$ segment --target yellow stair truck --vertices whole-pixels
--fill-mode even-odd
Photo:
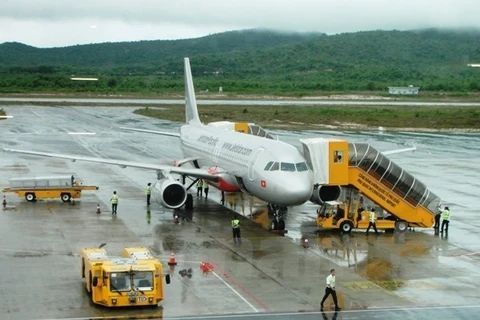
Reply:
[[[87,248],[81,250],[81,275],[85,280],[86,289],[94,303],[110,307],[139,306],[155,306],[164,299],[163,288],[163,270],[161,262],[153,256],[147,248],[143,247],[128,247],[123,249],[121,257],[109,257],[103,248]],[[170,275],[166,273],[165,278],[166,283],[170,284]]]
[[[1,191],[5,193],[10,192],[16,193],[20,197],[24,197],[27,201],[32,202],[38,199],[45,199],[60,198],[63,202],[67,202],[73,199],[77,199],[81,198],[82,191],[89,190],[98,190],[98,186],[84,186],[78,181],[76,181],[74,175],[62,175],[58,176],[32,177],[21,177],[13,178],[9,179],[9,188],[5,188]]]
[[[410,227],[431,228],[434,223],[434,218],[441,199],[427,188],[425,184],[388,158],[387,155],[398,153],[413,149],[408,148],[382,152],[365,143],[349,143],[348,141],[334,138],[312,138],[310,139],[301,139],[309,166],[313,169],[315,180],[314,190],[310,200],[322,206],[317,219],[317,226],[321,228],[340,228],[343,232],[348,233],[354,228],[366,229],[369,223],[367,210],[371,207],[376,207],[376,213],[383,213],[376,223],[377,229],[395,229],[403,233]],[[372,204],[361,203],[366,200]]]

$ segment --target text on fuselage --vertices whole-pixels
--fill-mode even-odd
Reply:
[[[234,144],[226,142],[222,144],[222,149],[239,154],[246,155],[244,156],[248,156],[252,153],[253,149],[247,148],[239,144]],[[219,141],[219,139],[213,136],[201,135],[196,141],[201,142],[215,147]]]

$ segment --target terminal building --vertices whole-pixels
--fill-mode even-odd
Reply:
[[[419,87],[415,87],[412,85],[407,86],[409,87],[388,87],[389,91],[389,94],[396,95],[418,95],[419,93]]]

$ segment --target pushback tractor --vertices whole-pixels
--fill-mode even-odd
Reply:
[[[142,306],[155,306],[164,299],[163,286],[163,277],[166,284],[170,284],[170,274],[164,275],[162,265],[160,261],[154,257],[148,249],[144,247],[129,247],[123,249],[121,257],[109,257],[103,248],[90,248],[82,249],[81,254],[81,266],[82,278],[85,278],[85,284],[88,294],[90,294],[93,303],[109,307]]]

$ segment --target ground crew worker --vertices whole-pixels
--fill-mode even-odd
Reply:
[[[330,271],[330,275],[326,278],[326,285],[325,294],[321,302],[321,311],[323,311],[324,307],[324,303],[330,294],[332,295],[335,306],[335,311],[340,311],[338,304],[335,287],[335,280],[336,282],[335,275],[335,269],[331,269]]]
[[[197,184],[197,196],[198,198],[200,194],[200,197],[203,197],[202,191],[203,187],[203,181],[202,179],[198,179]]]
[[[112,215],[115,214],[116,216],[117,212],[118,200],[119,200],[116,191],[114,191],[113,194],[112,198],[110,200],[112,204]]]
[[[376,220],[375,214],[375,210],[373,207],[370,212],[369,210],[369,223],[368,227],[366,231],[367,236],[369,231],[369,230],[371,226],[372,226],[375,232],[375,234],[378,234],[377,227],[376,229],[376,224],[375,220]]]
[[[209,184],[204,181],[203,182],[203,190],[205,194],[205,199],[207,199],[208,198]]]
[[[445,226],[445,232],[448,233],[448,228],[449,224],[450,214],[449,207],[445,207],[445,208],[442,214],[442,220],[441,231],[439,232],[443,233]]]
[[[151,183],[148,183],[146,189],[147,201],[147,205],[150,205],[151,191]]]
[[[221,201],[220,201],[223,206],[225,203],[225,196],[224,191],[221,191]]]
[[[240,221],[235,217],[237,216],[233,216],[232,219],[232,226],[233,238],[234,242],[240,242],[241,235],[240,230]]]
[[[440,225],[440,220],[442,212],[443,212],[440,205],[439,205],[437,210],[437,214],[435,216],[435,222],[434,229],[439,229]]]

